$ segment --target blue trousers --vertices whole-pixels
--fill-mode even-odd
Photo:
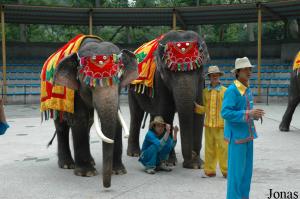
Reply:
[[[169,137],[165,145],[161,147],[157,147],[159,146],[153,144],[149,146],[146,150],[142,151],[139,160],[145,167],[150,168],[154,168],[159,165],[162,160],[167,160],[171,151],[173,148],[172,140]]]
[[[228,155],[228,165],[227,188],[227,199],[248,199],[249,197],[251,181],[252,177],[253,165],[253,141],[248,142],[240,144],[233,143],[235,142],[231,140],[229,144]]]
[[[0,122],[0,135],[3,135],[6,131],[8,127],[9,129],[9,125],[6,123]]]

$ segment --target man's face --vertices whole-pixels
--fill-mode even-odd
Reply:
[[[159,124],[155,124],[154,128],[156,133],[157,133],[158,137],[159,136],[164,132],[165,126],[166,125],[162,124],[157,123]]]
[[[210,74],[209,77],[210,80],[212,84],[216,84],[220,82],[220,74],[218,73],[212,73],[214,74]]]
[[[241,79],[245,81],[248,81],[250,79],[252,72],[252,68],[250,67],[248,68],[246,68],[240,69],[238,73],[239,79]]]

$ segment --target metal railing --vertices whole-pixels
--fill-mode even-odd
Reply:
[[[5,85],[2,84],[1,87],[1,95],[3,99],[5,95],[6,96],[14,96],[18,95],[19,96],[23,96],[23,103],[26,104],[27,104],[27,97],[31,95],[40,95],[40,92],[36,92],[28,91],[28,88],[35,87],[40,87],[36,85],[25,85],[27,84],[22,85],[10,84],[6,84],[7,89],[9,87],[23,87],[23,93],[22,91],[20,92],[6,92],[8,93],[4,94],[4,87]]]

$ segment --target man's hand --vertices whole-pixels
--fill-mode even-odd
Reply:
[[[173,132],[173,140],[176,141],[177,139],[177,134],[179,130],[178,126],[177,125],[172,129],[174,129]]]
[[[258,119],[263,117],[265,114],[264,110],[260,109],[253,109],[249,111],[249,116],[255,120],[259,120]]]
[[[171,129],[171,125],[170,124],[166,124],[166,132],[169,133],[170,133]]]
[[[171,125],[170,124],[166,124],[165,129],[166,127],[166,131],[163,137],[164,140],[167,141],[171,131]]]
[[[198,114],[205,114],[205,110],[204,106],[200,105],[195,102],[194,103],[194,112]]]

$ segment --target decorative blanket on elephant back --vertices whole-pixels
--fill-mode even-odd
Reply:
[[[54,118],[58,116],[62,116],[62,112],[74,113],[74,90],[68,88],[64,86],[57,85],[53,85],[53,80],[55,69],[61,60],[67,56],[73,53],[77,52],[82,42],[86,38],[95,38],[101,40],[103,40],[97,36],[89,35],[84,35],[80,34],[71,40],[61,48],[50,56],[45,62],[42,69],[40,79],[41,77],[41,83],[40,110],[42,113],[42,120],[44,113],[45,119]]]
[[[300,51],[299,51],[295,58],[293,65],[293,70],[297,70],[296,69],[300,70]]]
[[[162,35],[151,41],[144,44],[134,51],[135,54],[137,58],[138,64],[138,69],[139,77],[131,83],[134,87],[135,91],[138,93],[146,93],[150,96],[154,97],[153,83],[154,75],[156,68],[156,64],[154,54],[158,46],[159,42],[164,36],[165,35]]]

